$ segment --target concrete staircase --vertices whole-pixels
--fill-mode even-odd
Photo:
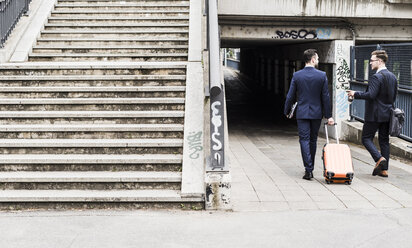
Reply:
[[[186,65],[188,53],[189,0],[59,0],[51,14],[29,56],[28,62],[1,65],[0,73],[0,209],[30,208],[105,208],[116,207],[139,208],[166,207],[203,208],[204,201],[202,196],[191,196],[185,197],[181,196],[186,79]]]
[[[120,1],[110,0],[106,1],[80,0],[60,0],[51,14],[37,43],[29,57],[29,61],[144,61],[187,61],[188,50],[189,0],[174,0],[162,1],[150,0],[138,1],[134,0]]]

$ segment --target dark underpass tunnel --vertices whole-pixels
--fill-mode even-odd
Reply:
[[[286,53],[287,46],[272,48],[257,48],[225,49],[224,72],[225,87],[227,114],[229,128],[235,127],[270,126],[296,127],[296,119],[287,119],[283,113],[284,104],[292,76],[295,71],[302,69],[305,65],[301,58],[297,57],[293,58]],[[333,64],[319,63],[319,69],[327,72],[330,96],[332,96],[332,78]],[[318,56],[323,56],[320,52]]]

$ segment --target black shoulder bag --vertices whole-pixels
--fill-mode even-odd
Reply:
[[[390,117],[389,128],[389,135],[394,137],[398,137],[400,134],[404,125],[405,119],[405,114],[403,110],[395,107],[393,102],[392,104],[391,113]],[[385,86],[386,84],[387,92],[389,92],[389,86],[385,75],[381,72],[379,73],[382,74],[384,81]],[[396,88],[395,93],[395,98],[394,98],[396,101],[397,90]]]

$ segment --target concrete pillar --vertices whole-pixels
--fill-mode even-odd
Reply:
[[[207,210],[230,210],[232,206],[231,205],[230,197],[231,183],[231,178],[230,173],[208,173],[205,178],[206,186],[206,206],[205,206]]]
[[[284,85],[283,89],[284,89],[283,95],[286,96],[288,92],[289,88],[289,60],[284,60],[284,66],[283,70],[284,76]]]
[[[258,83],[260,79],[260,58],[258,54],[256,52],[254,55],[255,67],[255,71],[253,77],[256,81],[256,83]]]
[[[266,88],[269,93],[272,87],[273,81],[273,76],[272,78],[273,72],[273,60],[270,58],[268,58],[267,69],[267,81]]]
[[[260,78],[259,83],[261,87],[264,87],[265,77],[265,59],[264,57],[260,57]]]
[[[275,95],[278,95],[279,93],[279,60],[277,59],[275,59],[274,70],[274,91]]]
[[[333,95],[334,107],[333,109],[335,121],[338,123],[338,130],[340,138],[341,136],[341,127],[342,121],[350,119],[349,110],[349,104],[347,98],[346,90],[349,89],[350,65],[350,48],[353,44],[353,40],[336,40],[332,43],[335,52],[333,76]]]

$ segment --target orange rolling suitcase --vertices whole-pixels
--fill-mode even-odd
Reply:
[[[322,156],[324,168],[324,175],[326,183],[344,183],[351,184],[354,174],[353,166],[352,161],[350,149],[348,145],[344,144],[339,144],[339,137],[336,124],[334,125],[337,137],[337,144],[331,144],[329,143],[327,123],[325,123],[325,130],[327,142],[324,146]]]

